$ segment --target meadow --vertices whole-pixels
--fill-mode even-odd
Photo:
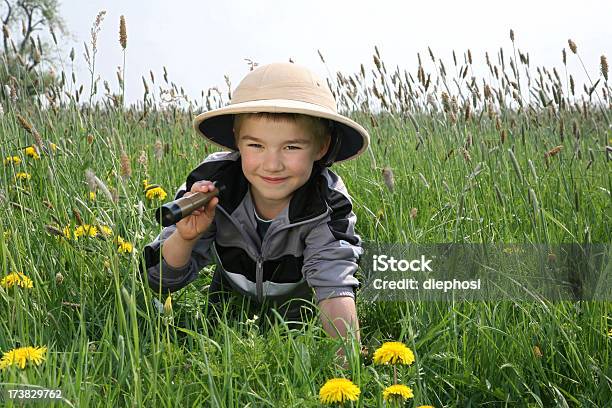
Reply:
[[[0,384],[5,390],[22,385],[61,390],[61,398],[51,406],[319,407],[319,390],[329,378],[349,378],[360,390],[359,399],[344,406],[373,407],[400,406],[383,398],[383,390],[396,381],[410,387],[415,395],[401,406],[470,407],[601,407],[612,406],[612,304],[608,301],[501,300],[482,302],[358,302],[362,344],[349,344],[327,337],[317,322],[296,329],[284,324],[270,325],[250,314],[236,320],[223,316],[215,329],[208,324],[206,290],[212,270],[203,269],[200,278],[168,299],[154,293],[140,275],[142,248],[161,231],[153,211],[171,198],[190,170],[214,149],[193,132],[192,119],[198,112],[226,104],[232,89],[211,88],[194,101],[164,73],[143,73],[143,97],[127,107],[121,70],[113,83],[95,79],[95,42],[86,49],[92,78],[77,79],[68,68],[75,52],[65,57],[50,86],[41,76],[9,64],[5,56],[0,69],[7,80],[1,91],[0,166],[0,350],[5,357],[0,374]],[[333,166],[351,192],[358,221],[357,231],[365,242],[412,243],[609,243],[611,214],[612,98],[606,57],[602,55],[599,72],[588,72],[592,82],[577,90],[572,73],[583,68],[578,47],[570,40],[560,59],[561,69],[530,66],[529,55],[518,49],[512,32],[510,41],[494,53],[476,57],[467,50],[445,63],[429,49],[419,57],[418,67],[388,69],[378,51],[354,73],[336,73],[327,79],[342,111],[366,127],[371,136],[371,148],[357,160]],[[414,363],[395,367],[375,364],[373,352],[387,341],[401,341],[414,352]],[[21,347],[45,347],[31,352],[23,367],[6,359],[9,352]],[[163,200],[148,197],[144,187],[155,184],[168,194]],[[345,347],[347,365],[335,358],[338,348]],[[125,40],[120,44],[129,57]]]

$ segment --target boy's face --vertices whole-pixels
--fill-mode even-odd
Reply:
[[[275,216],[290,200],[295,190],[304,185],[311,175],[314,161],[318,160],[323,157],[327,150],[329,143],[329,139],[322,147],[317,144],[313,135],[306,129],[298,123],[279,121],[273,121],[263,118],[256,118],[250,117],[243,121],[237,143],[242,159],[242,171],[251,185],[251,191],[258,211],[263,216],[272,212]]]

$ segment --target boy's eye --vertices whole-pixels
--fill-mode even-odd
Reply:
[[[259,148],[263,146],[262,145],[254,143],[248,144],[248,148],[249,147]]]
[[[285,147],[289,150],[297,150],[302,149],[298,146],[296,146],[290,145]]]

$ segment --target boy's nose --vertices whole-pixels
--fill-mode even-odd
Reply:
[[[274,152],[270,152],[266,155],[265,155],[262,167],[264,171],[275,172],[279,171],[283,169],[283,164],[281,158],[279,154]]]

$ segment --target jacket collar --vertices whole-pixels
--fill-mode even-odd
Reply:
[[[189,174],[186,184],[186,192],[191,189],[192,184],[196,181],[204,179],[215,181],[227,187],[219,195],[219,203],[229,214],[233,213],[249,193],[249,183],[242,171],[241,158],[238,153],[236,160],[227,160],[216,162],[214,166],[207,166],[207,162],[199,166]],[[296,223],[317,217],[327,211],[327,205],[324,198],[327,181],[324,175],[326,168],[314,162],[312,172],[308,181],[294,192],[288,207],[281,214],[288,217],[288,223]]]

